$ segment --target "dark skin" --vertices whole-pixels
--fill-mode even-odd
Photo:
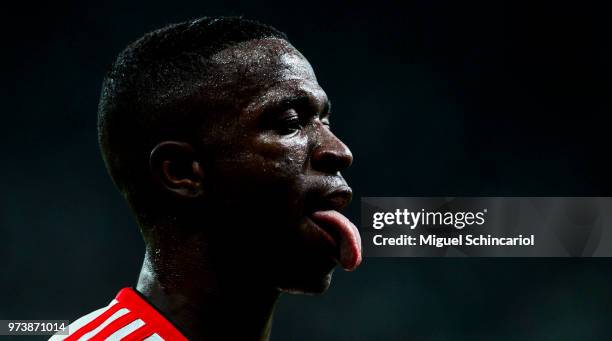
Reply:
[[[351,151],[329,130],[330,104],[306,59],[285,40],[269,38],[243,42],[221,51],[211,58],[214,77],[207,80],[208,88],[202,92],[208,102],[224,110],[200,138],[193,141],[160,141],[150,154],[150,169],[155,185],[166,200],[166,216],[151,227],[143,228],[146,245],[146,254],[137,289],[171,320],[190,340],[268,340],[275,304],[281,292],[322,293],[328,288],[333,270],[338,264],[338,237],[314,224],[309,214],[318,210],[341,210],[350,202],[352,194],[340,172],[352,163]]]

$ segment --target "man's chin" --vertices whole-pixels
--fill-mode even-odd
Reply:
[[[279,286],[278,290],[284,293],[295,294],[314,295],[317,295],[325,293],[331,284],[333,269],[321,277],[321,275],[315,276],[303,277],[297,278]]]

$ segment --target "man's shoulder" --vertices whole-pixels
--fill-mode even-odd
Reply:
[[[100,340],[119,340],[123,339],[152,341],[159,340],[187,340],[179,331],[152,306],[132,288],[123,288],[108,305],[81,317],[68,326],[68,335],[54,335],[48,341],[81,341],[93,339]]]
[[[110,304],[106,306],[91,312],[79,318],[71,323],[68,327],[68,335],[62,335],[56,334],[51,337],[48,341],[57,341],[64,340],[73,335],[80,329],[96,319],[110,309],[113,305],[117,303],[117,301],[113,299]]]

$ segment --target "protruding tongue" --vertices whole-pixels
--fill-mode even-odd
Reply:
[[[361,240],[359,232],[354,224],[342,214],[334,210],[320,211],[314,212],[311,216],[314,222],[333,236],[339,246],[339,260],[340,264],[345,270],[350,271],[354,270],[361,262],[362,258],[361,251]]]

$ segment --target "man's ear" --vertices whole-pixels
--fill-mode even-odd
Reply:
[[[203,167],[194,149],[189,143],[174,141],[164,141],[156,145],[150,153],[149,164],[154,180],[161,188],[181,197],[190,198],[200,197],[203,193]]]

